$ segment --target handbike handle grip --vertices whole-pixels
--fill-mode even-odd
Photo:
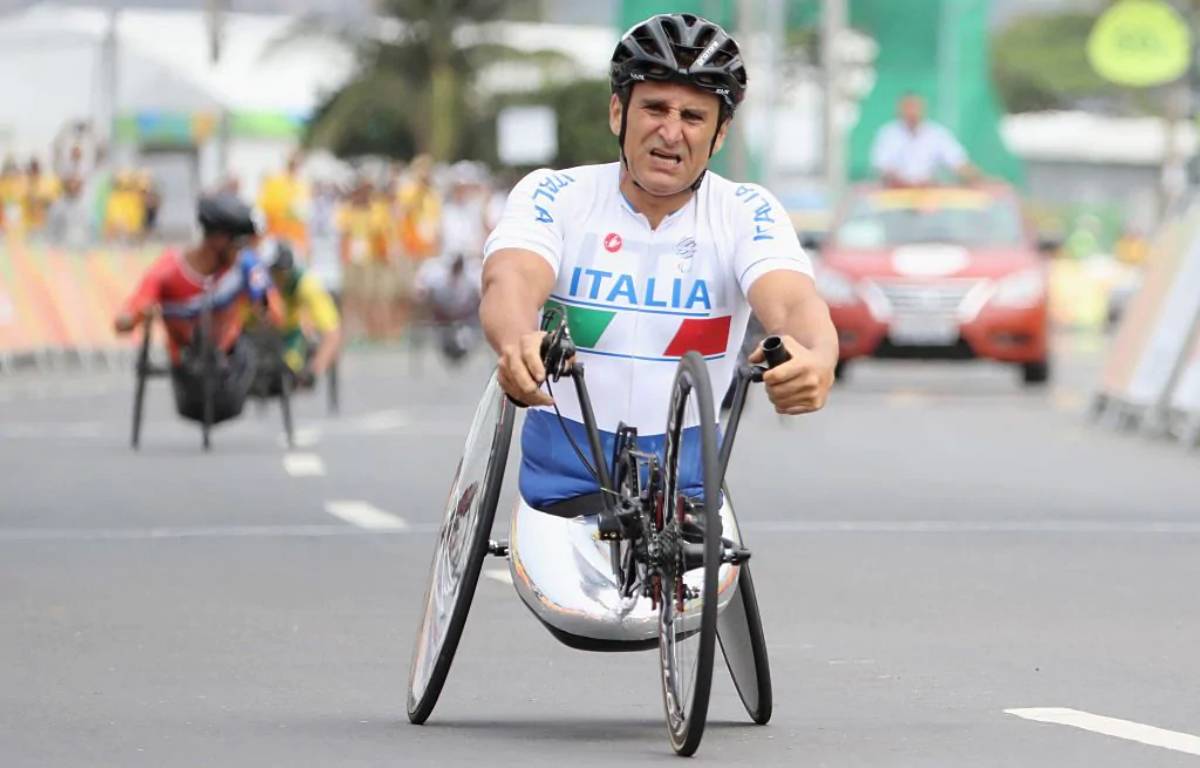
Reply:
[[[553,377],[556,381],[559,376],[564,375],[563,362],[575,356],[576,348],[570,337],[555,333],[548,333],[542,338],[539,353],[548,378]],[[527,408],[526,404],[514,398],[510,395],[505,395],[516,408]]]
[[[788,352],[779,336],[772,335],[767,337],[763,340],[762,345],[764,356],[769,368],[774,368],[786,362],[792,358],[789,352]]]

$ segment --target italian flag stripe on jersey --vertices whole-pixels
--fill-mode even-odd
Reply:
[[[726,351],[731,323],[731,317],[727,315],[720,317],[684,320],[663,354],[668,357],[681,357],[689,351],[695,350],[704,356],[721,354]]]

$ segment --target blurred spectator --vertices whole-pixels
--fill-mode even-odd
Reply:
[[[348,317],[356,317],[361,321],[368,336],[373,339],[383,339],[388,333],[389,305],[396,294],[395,272],[390,269],[388,249],[389,233],[391,222],[387,209],[377,206],[373,185],[365,178],[360,178],[349,198],[337,213],[337,228],[340,239]]]
[[[327,291],[334,296],[335,301],[339,300],[342,289],[342,264],[340,256],[337,215],[338,211],[338,190],[332,182],[318,181],[313,186],[308,225],[309,243],[309,264],[311,272],[319,279]]]
[[[51,205],[58,199],[62,192],[62,186],[56,174],[43,172],[39,161],[34,157],[29,163],[25,181],[23,205],[24,226],[27,233],[39,233],[45,225],[48,211]]]
[[[909,91],[898,103],[898,119],[884,125],[875,136],[871,152],[871,164],[886,186],[923,186],[935,184],[941,171],[949,171],[965,182],[975,181],[978,176],[961,144],[944,126],[925,119],[925,101],[918,95]]]
[[[136,176],[136,185],[141,196],[144,214],[143,236],[153,235],[157,231],[158,219],[158,213],[161,206],[161,195],[154,177],[147,170],[139,170]]]
[[[11,231],[17,231],[21,229],[22,206],[25,193],[25,180],[13,158],[8,156],[0,167],[0,229]]]
[[[105,239],[131,242],[140,238],[145,224],[145,207],[143,197],[135,175],[127,170],[116,174],[112,190],[109,194],[104,223]]]
[[[409,180],[399,188],[396,200],[400,246],[411,261],[421,261],[437,253],[440,236],[441,202],[437,191],[432,184],[432,158],[427,155],[420,155],[413,160],[410,166]]]
[[[446,257],[461,255],[480,260],[486,232],[486,175],[476,164],[461,160],[450,168],[449,179],[449,193],[442,206],[441,223],[441,254]]]
[[[298,152],[291,155],[284,170],[265,179],[260,188],[257,204],[265,218],[265,235],[289,242],[302,252],[307,252],[307,234],[305,222],[309,200],[309,188],[299,175],[301,156]]]

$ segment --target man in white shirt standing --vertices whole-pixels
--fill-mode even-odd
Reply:
[[[925,103],[919,95],[910,92],[905,94],[899,102],[898,119],[883,126],[876,135],[871,151],[871,164],[885,185],[907,187],[932,185],[937,182],[938,173],[944,170],[953,173],[961,180],[968,183],[977,180],[979,172],[971,165],[963,147],[944,126],[924,119]]]

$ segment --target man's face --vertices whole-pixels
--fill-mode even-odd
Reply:
[[[925,106],[923,100],[917,96],[907,96],[901,100],[899,107],[899,113],[901,118],[905,124],[914,129],[921,123],[924,117]]]
[[[223,270],[232,266],[235,262],[239,253],[249,242],[249,238],[243,237],[236,237],[223,233],[216,233],[211,235],[212,249],[216,256],[218,269]]]
[[[728,127],[728,121],[718,126],[721,111],[719,98],[711,93],[685,84],[648,81],[636,84],[630,97],[624,151],[633,175],[639,184],[652,194],[667,195],[683,191],[699,176],[709,160],[709,151],[715,132],[717,136],[714,152],[722,146]],[[610,102],[610,128],[616,136],[620,133],[621,107],[619,98],[614,94]]]

